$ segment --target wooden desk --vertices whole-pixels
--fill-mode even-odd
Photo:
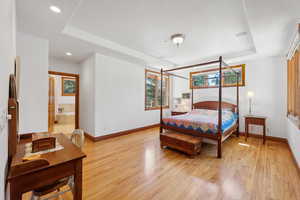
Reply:
[[[251,124],[255,125],[259,125],[263,126],[263,144],[265,144],[266,138],[266,117],[262,116],[246,115],[245,118],[245,138],[246,142],[249,135],[249,125]]]
[[[51,184],[57,180],[74,175],[74,200],[82,200],[82,159],[87,156],[65,136],[62,134],[53,134],[57,139],[60,144],[65,148],[58,151],[42,154],[41,153],[40,158],[46,159],[49,163],[49,165],[41,167],[40,168],[22,173],[13,173],[12,169],[19,163],[21,163],[25,153],[24,148],[26,143],[21,143],[17,145],[17,151],[15,155],[12,159],[10,170],[8,176],[8,180],[10,184],[10,200],[22,200],[22,194],[33,190],[34,189]]]

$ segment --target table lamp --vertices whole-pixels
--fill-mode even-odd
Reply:
[[[248,91],[247,95],[249,99],[249,115],[253,114],[252,113],[252,99],[254,95],[254,92],[252,91]]]

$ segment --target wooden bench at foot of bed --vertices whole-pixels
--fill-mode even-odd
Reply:
[[[160,138],[161,148],[166,147],[174,148],[175,149],[186,153],[192,157],[193,157],[200,153],[201,150],[202,138],[185,134],[172,131],[168,131],[164,133],[162,133],[160,134]]]

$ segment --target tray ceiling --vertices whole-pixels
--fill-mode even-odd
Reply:
[[[42,1],[28,0],[26,1],[17,1],[17,25],[18,31],[26,32],[49,39],[50,45],[50,56],[61,57],[76,62],[80,62],[92,53],[96,52],[147,65],[168,65],[187,64],[217,57],[221,55],[228,59],[234,59],[247,56],[270,55],[285,55],[290,38],[294,31],[293,26],[299,21],[300,15],[299,11],[300,2],[295,0],[196,0],[185,1],[179,0],[133,0],[129,1],[119,0],[78,0],[70,1],[64,0],[56,1],[46,0]],[[176,33],[183,33],[186,37],[185,42],[178,49],[170,40],[170,36]],[[51,4],[59,5],[62,10],[61,14],[50,13],[49,8]],[[65,57],[64,52],[69,51],[73,52],[73,57]],[[31,11],[34,7],[35,12]]]

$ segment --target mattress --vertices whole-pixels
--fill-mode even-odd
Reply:
[[[165,118],[163,118],[163,123],[166,125],[184,129],[193,130],[203,133],[210,134],[216,134],[218,131],[218,111],[214,110],[200,109],[196,109],[184,115],[177,115]],[[231,111],[226,110],[222,110],[222,133],[226,132],[229,129],[235,125],[237,120],[237,115]]]

